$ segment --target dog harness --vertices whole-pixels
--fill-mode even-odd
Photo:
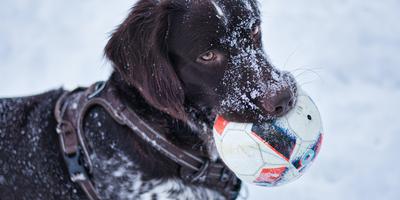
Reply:
[[[70,92],[66,92],[58,99],[55,109],[55,116],[58,123],[57,130],[63,155],[71,180],[79,185],[90,200],[99,200],[101,199],[95,185],[90,179],[93,168],[84,136],[83,124],[84,118],[88,111],[95,106],[99,106],[105,109],[110,116],[119,124],[130,128],[133,133],[137,135],[158,151],[176,163],[180,166],[180,177],[185,181],[189,183],[207,185],[212,186],[220,191],[223,191],[223,195],[229,199],[236,199],[238,195],[241,185],[241,181],[220,161],[214,162],[195,153],[184,150],[171,143],[165,136],[155,130],[143,120],[132,110],[123,104],[121,100],[117,95],[116,88],[107,82],[99,82],[88,88],[79,88]]]

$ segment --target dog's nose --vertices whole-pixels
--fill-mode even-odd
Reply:
[[[295,102],[295,95],[292,90],[289,86],[287,87],[282,88],[278,91],[269,91],[264,97],[261,102],[264,109],[267,114],[273,117],[279,117],[284,115],[290,111],[294,106]]]

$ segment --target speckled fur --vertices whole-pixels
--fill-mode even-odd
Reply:
[[[56,122],[53,116],[53,106],[63,90],[52,91],[38,96],[31,97],[0,100],[0,199],[4,200],[25,199],[29,200],[44,199],[82,199],[83,196],[75,185],[69,181],[60,152],[57,135],[55,131]]]
[[[37,96],[31,97],[0,100],[0,191],[1,199],[86,199],[80,188],[70,181],[61,155],[53,112],[56,100],[61,94],[63,90],[56,90]],[[225,199],[219,193],[205,186],[188,184],[181,180],[178,173],[179,167],[173,162],[164,157],[125,127],[119,125],[101,108],[94,108],[88,114],[85,121],[85,135],[91,150],[91,157],[94,164],[93,180],[102,198],[109,199]],[[137,110],[139,114],[144,115],[155,110],[148,107],[139,96],[136,101],[132,101],[131,106],[143,108]],[[168,120],[160,120],[159,129],[164,123],[166,127],[177,126],[168,124]],[[156,111],[153,116],[153,121],[164,114]],[[131,91],[127,98],[135,94]],[[181,129],[185,131],[189,130],[189,127]],[[174,137],[188,137],[183,135]]]
[[[109,81],[115,85],[124,102],[155,129],[165,134],[166,138],[182,149],[200,152],[205,157],[216,159],[210,137],[213,121],[218,113],[231,121],[250,122],[271,119],[274,115],[263,108],[268,96],[277,97],[287,92],[293,96],[294,80],[288,73],[278,71],[268,61],[262,46],[260,32],[253,34],[253,29],[260,26],[260,14],[255,0],[243,0],[227,1],[217,0],[207,1],[167,0],[163,1],[149,0],[139,0],[127,18],[115,31],[105,49],[106,56],[112,63],[115,70]],[[63,162],[56,131],[56,123],[52,113],[57,99],[63,90],[56,90],[38,96],[22,98],[0,100],[0,199],[87,199],[80,189],[70,181]],[[214,185],[206,185],[187,183],[180,178],[180,166],[162,155],[127,128],[118,124],[101,108],[96,107],[88,111],[84,121],[84,136],[87,141],[94,166],[92,178],[101,196],[105,199],[225,199]],[[222,58],[218,61],[206,64],[195,59],[211,49]]]

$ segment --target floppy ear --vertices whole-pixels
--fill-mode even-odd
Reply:
[[[128,17],[117,29],[113,34],[106,47],[105,52],[107,57],[113,62],[115,70],[119,73],[128,84],[138,89],[147,102],[156,108],[165,112],[179,119],[185,119],[184,102],[184,93],[179,79],[172,66],[168,57],[168,47],[167,43],[170,24],[170,13],[178,9],[172,4],[167,1],[147,0],[140,0],[132,10]]]

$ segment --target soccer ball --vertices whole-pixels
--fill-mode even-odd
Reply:
[[[312,100],[305,92],[300,90],[297,102],[293,110],[284,116],[277,119],[269,123],[261,124],[229,122],[222,117],[218,116],[213,129],[215,142],[220,156],[225,163],[242,181],[261,186],[279,186],[293,181],[300,177],[312,163],[319,152],[323,138],[322,123],[318,109]]]

